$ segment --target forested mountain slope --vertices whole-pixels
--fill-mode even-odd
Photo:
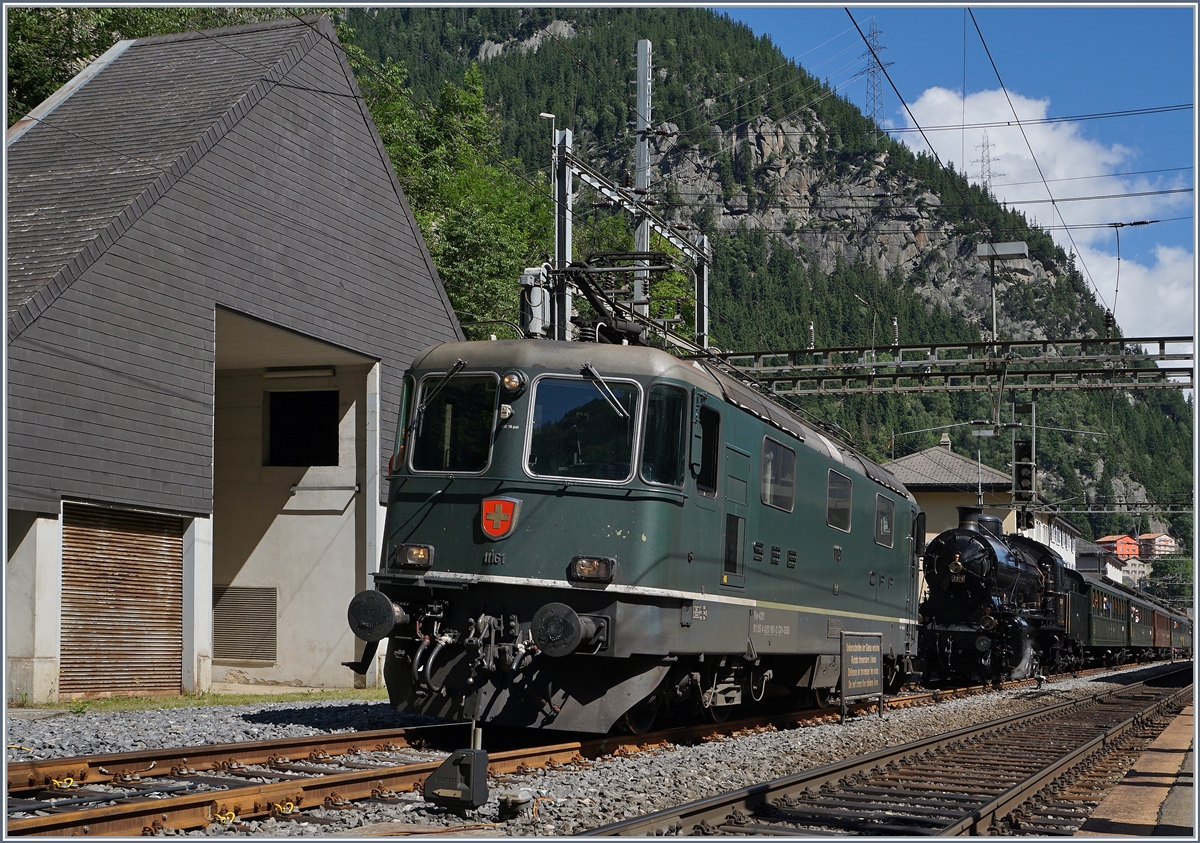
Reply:
[[[881,133],[857,108],[742,25],[701,9],[352,9],[347,18],[359,46],[378,59],[396,58],[409,68],[414,89],[430,97],[474,61],[481,67],[486,102],[500,120],[500,149],[531,172],[549,169],[549,127],[543,111],[574,130],[576,149],[617,180],[632,175],[635,43],[643,37],[654,43],[653,123],[659,130],[651,152],[654,192],[664,217],[697,226],[714,239],[713,342],[728,350],[805,348],[811,320],[818,345],[887,344],[895,315],[902,342],[981,340],[990,336],[990,282],[974,248],[981,242],[1025,240],[1033,260],[999,276],[1000,337],[1018,339],[1103,336],[1103,313],[1072,258],[1020,213],[1001,208],[986,191]],[[1042,393],[1038,398],[1038,458],[1045,496],[1069,509],[1139,498],[1179,504],[1190,499],[1193,407],[1174,391],[1135,393]],[[871,456],[884,459],[934,444],[941,432],[905,433],[995,415],[987,396],[955,394],[924,397],[868,396],[806,401],[807,408],[840,426]],[[578,201],[577,231],[600,248],[629,248],[628,232],[606,211]],[[1008,438],[978,439],[964,426],[949,429],[957,449],[1006,471],[1010,457]],[[1164,526],[1154,518],[1098,514],[1072,517],[1087,537]],[[1191,547],[1191,518],[1176,517],[1170,527]]]
[[[632,177],[635,44],[649,38],[654,50],[652,193],[663,216],[709,233],[714,246],[713,341],[728,350],[806,347],[811,321],[818,346],[889,344],[894,316],[902,343],[986,339],[990,328],[990,284],[974,250],[980,242],[1025,240],[1033,260],[998,274],[1001,337],[1015,339],[1101,336],[1104,315],[1072,258],[1019,213],[1001,208],[985,190],[881,133],[858,108],[743,25],[701,9],[353,8],[333,10],[359,82],[460,318],[474,336],[494,330],[491,319],[515,320],[517,274],[552,250],[548,187],[550,126],[541,113],[574,130],[576,150],[617,181]],[[1043,393],[1038,397],[1038,458],[1044,495],[1070,509],[1147,497],[1161,503],[1191,502],[1193,406],[1175,391]],[[284,9],[12,9],[8,15],[9,124],[119,39],[290,15]],[[804,399],[806,409],[841,427],[868,455],[882,460],[935,444],[943,426],[995,415],[987,395],[859,396],[837,400]],[[575,254],[633,248],[629,220],[581,193],[576,202]],[[979,440],[965,425],[949,428],[956,449],[1007,472],[1010,453],[1006,436]],[[1125,515],[1070,516],[1089,537],[1122,531],[1162,529],[1164,522]],[[1169,530],[1192,547],[1192,518],[1172,517]]]

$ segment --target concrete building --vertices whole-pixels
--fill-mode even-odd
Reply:
[[[1178,554],[1179,550],[1177,540],[1163,532],[1142,534],[1137,537],[1139,552],[1139,557],[1144,560],[1149,560]]]
[[[1124,572],[1127,562],[1115,555],[1112,551],[1093,543],[1080,539],[1077,544],[1076,568],[1081,571],[1104,576],[1115,582],[1120,583],[1126,581]]]
[[[1138,558],[1140,551],[1138,541],[1129,535],[1110,535],[1096,539],[1095,544],[1113,553],[1118,557],[1122,559]]]
[[[329,20],[313,18],[120,42],[7,132],[8,433],[6,665],[8,698],[40,702],[85,695],[203,692],[214,680],[349,687],[354,675],[340,664],[360,654],[345,622],[345,606],[377,566],[387,468],[404,370],[419,348],[463,336]]]

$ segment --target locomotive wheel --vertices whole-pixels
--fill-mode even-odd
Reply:
[[[661,707],[662,695],[656,692],[637,703],[623,715],[620,722],[627,732],[636,735],[646,734],[652,729],[657,719]]]
[[[726,722],[729,718],[732,711],[735,706],[730,705],[726,706],[711,706],[702,708],[705,718],[708,722],[720,724]]]

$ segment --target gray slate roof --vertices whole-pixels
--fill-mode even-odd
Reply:
[[[948,446],[938,445],[905,456],[885,464],[885,468],[892,472],[909,489],[931,489],[939,487],[950,489],[977,489],[982,474],[982,485],[985,490],[1011,489],[1012,481],[1010,476],[987,465],[980,466],[975,459],[955,453]]]
[[[85,97],[69,95],[83,86],[73,81],[8,132],[8,171],[7,266],[9,338],[21,332],[206,151],[263,96],[321,36],[313,29],[294,20],[226,29],[217,34],[186,33],[119,43],[106,56],[114,63],[101,73],[89,68]]]

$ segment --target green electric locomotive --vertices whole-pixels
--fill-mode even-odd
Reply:
[[[405,380],[381,558],[373,589],[357,594],[348,611],[351,628],[368,646],[354,669],[364,673],[380,640],[387,639],[384,675],[393,707],[438,717],[570,731],[645,730],[666,713],[722,719],[742,705],[821,700],[839,685],[842,633],[876,633],[884,690],[899,689],[916,654],[917,545],[924,532],[914,499],[892,474],[716,368],[647,347],[592,343],[517,340],[436,345],[418,356]]]

